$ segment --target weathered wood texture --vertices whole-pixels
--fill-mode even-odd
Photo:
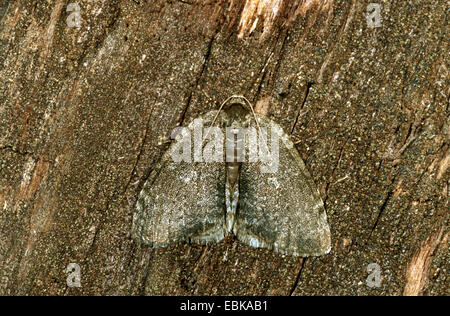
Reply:
[[[357,295],[448,294],[449,253],[448,249],[450,132],[449,111],[449,51],[448,4],[445,0],[407,1],[273,1],[281,5],[275,18],[261,16],[253,33],[254,11],[247,9],[245,20],[241,21],[245,0],[196,1],[138,0],[81,1],[81,28],[67,27],[67,0],[31,1],[2,0],[0,12],[0,294],[86,295],[91,294],[158,294]],[[214,246],[182,245],[156,250],[137,244],[129,238],[135,200],[144,180],[167,147],[167,138],[175,127],[202,113],[216,108],[232,94],[243,94],[291,134],[324,199],[332,233],[332,252],[325,257],[301,259],[281,256],[267,250],[250,248],[231,238]],[[368,2],[382,3],[382,26],[374,29],[367,26],[366,13]],[[65,267],[71,262],[81,265],[81,288],[67,288]],[[379,289],[366,286],[369,263],[379,263],[383,279]]]

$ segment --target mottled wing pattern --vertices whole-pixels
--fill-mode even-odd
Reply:
[[[254,247],[262,247],[272,249],[280,253],[299,256],[318,256],[328,253],[331,248],[330,232],[323,203],[303,162],[298,152],[289,138],[283,131],[279,125],[262,115],[257,115],[259,126],[267,128],[269,144],[271,132],[276,131],[279,135],[279,159],[278,170],[273,173],[263,173],[260,168],[263,163],[243,163],[241,168],[240,189],[240,205],[235,232],[239,240]]]
[[[133,220],[132,237],[137,241],[157,247],[162,247],[169,244],[189,241],[203,243],[222,240],[226,234],[224,209],[225,201],[224,197],[226,173],[223,163],[179,162],[174,162],[171,156],[171,152],[176,149],[174,142],[162,158],[159,164],[152,172],[139,195]],[[214,115],[217,111],[209,113],[205,120],[205,124],[210,124]],[[190,124],[189,129],[194,129]]]

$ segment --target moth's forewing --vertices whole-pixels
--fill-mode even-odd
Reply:
[[[261,167],[264,162],[242,164],[240,178],[240,207],[238,213],[236,232],[238,239],[251,246],[269,248],[284,254],[300,256],[319,256],[328,253],[331,248],[330,232],[323,203],[315,186],[298,152],[289,138],[276,123],[261,115],[257,115],[260,127],[267,129],[269,150],[272,132],[279,131],[279,153],[277,167],[273,172],[262,172]]]
[[[202,162],[173,162],[173,151],[177,150],[177,143],[173,143],[163,156],[159,164],[152,172],[139,195],[133,220],[132,231],[132,236],[136,241],[157,247],[161,247],[174,243],[189,241],[204,243],[222,240],[226,234],[224,210],[225,200],[224,196],[226,175],[223,162],[206,163]],[[204,119],[205,127],[209,127],[217,111],[207,113]],[[194,138],[193,123],[188,128]],[[192,153],[194,144],[192,141]]]

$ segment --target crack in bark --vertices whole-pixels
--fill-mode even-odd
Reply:
[[[141,296],[145,296],[146,294],[146,285],[148,278],[150,274],[150,260],[147,260],[147,265],[145,269],[144,268],[145,273],[143,279],[142,278],[142,283],[141,287],[139,291]]]
[[[289,296],[293,296],[293,294],[295,291],[301,278],[302,273],[306,262],[307,258],[303,258],[301,259],[302,261],[301,266],[298,273],[295,281],[289,293]]]
[[[307,84],[305,90],[305,95],[301,105],[299,108],[299,109],[296,114],[296,118],[293,125],[291,129],[291,133],[292,135],[298,122],[301,116],[302,111],[306,103],[310,93],[311,88],[314,84],[314,82],[307,82]]]
[[[394,194],[393,185],[395,181],[396,177],[394,175],[394,177],[388,186],[389,190],[380,208],[376,219],[372,227],[368,237],[366,240],[365,245],[368,243],[377,227],[381,218],[387,207],[389,202]]]
[[[201,69],[194,84],[190,87],[190,93],[187,99],[187,101],[183,111],[179,120],[178,126],[182,126],[183,123],[186,117],[187,112],[190,106],[190,105],[195,88],[197,87],[203,75],[208,63],[211,54],[213,43],[216,37],[216,36],[219,32],[219,28],[216,28],[216,29],[209,42],[208,45],[207,49],[204,55],[204,61]]]
[[[393,195],[393,191],[391,190],[390,190],[387,195],[382,205],[381,206],[375,222],[374,225],[373,225],[370,233],[368,239],[370,239],[378,224],[381,217],[387,206],[389,201]]]
[[[143,149],[145,145],[150,127],[151,115],[153,112],[154,107],[156,100],[156,98],[153,103],[153,105],[150,111],[149,119],[147,121],[143,139],[142,140],[140,147],[135,163],[131,172],[130,177],[126,185],[122,194],[122,195],[126,193],[130,185],[139,162],[143,153]]]
[[[409,127],[405,142],[401,148],[391,153],[390,152],[386,152],[383,157],[392,160],[398,159],[413,142],[419,137],[421,132],[421,128],[420,127],[424,120],[425,119],[421,116],[419,117],[415,116],[414,121]],[[400,129],[400,125],[399,125],[396,130],[395,134],[397,134],[398,130]]]
[[[275,44],[269,55],[269,56],[265,62],[263,67],[256,77],[255,81],[252,82],[251,86],[253,86],[260,76],[262,74],[260,81],[259,81],[253,101],[257,100],[259,98],[263,83],[265,82],[266,74],[266,70],[272,58],[275,54],[279,56],[272,73],[273,75],[277,74],[280,66],[280,62],[282,59],[285,46],[286,42],[289,32],[288,31],[284,32],[280,32],[275,42]],[[280,38],[284,33],[285,35],[280,48],[278,52],[276,53],[278,45]],[[269,79],[270,81],[270,76]]]
[[[350,137],[347,137],[340,151],[338,161],[331,174],[331,177],[334,178],[341,162],[345,148],[347,144]],[[326,205],[328,198],[328,191],[331,185],[333,185],[339,182],[339,179],[337,182],[332,183],[328,181],[327,181],[325,189],[325,196],[323,202],[326,209]]]

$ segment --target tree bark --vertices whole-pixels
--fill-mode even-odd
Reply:
[[[66,12],[70,0],[33,1],[23,0],[2,0],[0,10],[0,295],[403,295],[448,295],[449,254],[448,249],[448,203],[450,151],[448,1],[372,1],[382,4],[378,27],[367,16],[368,1],[277,1],[281,6],[263,11],[255,25],[257,12],[245,7],[245,0],[194,1],[142,0],[80,1],[80,27],[69,26],[75,11]],[[258,109],[280,124],[294,141],[324,200],[332,235],[332,252],[319,258],[299,258],[280,255],[268,250],[251,248],[230,237],[220,243],[207,245],[185,244],[156,249],[138,244],[129,237],[137,193],[168,146],[171,130],[196,116],[219,107],[226,98],[236,94],[245,95]],[[80,265],[81,287],[68,287],[66,267],[72,262]],[[375,270],[367,269],[372,263],[380,265],[381,286],[368,286]]]

